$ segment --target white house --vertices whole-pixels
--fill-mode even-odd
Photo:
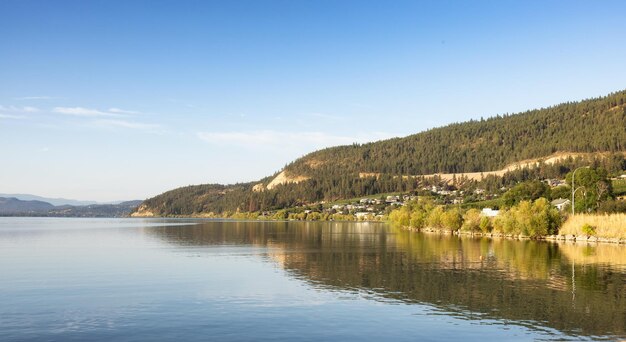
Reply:
[[[550,203],[555,207],[560,211],[561,211],[567,206],[571,204],[571,201],[568,199],[564,199],[561,198],[554,200]]]
[[[386,202],[389,203],[394,203],[399,201],[400,199],[400,197],[398,196],[387,196],[386,198]]]
[[[482,217],[483,216],[490,217],[496,217],[499,213],[500,212],[499,210],[495,210],[491,208],[483,208],[481,212]]]
[[[354,214],[357,219],[363,219],[367,218],[367,217],[372,215],[372,213],[366,212],[358,212]]]

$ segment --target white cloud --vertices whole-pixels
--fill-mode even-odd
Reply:
[[[126,115],[118,113],[106,112],[95,109],[86,108],[80,107],[56,107],[52,110],[54,113],[58,113],[68,115],[86,117],[122,117]]]
[[[121,114],[138,114],[141,113],[137,111],[125,110],[117,108],[109,108],[108,112],[112,113]]]
[[[200,132],[196,134],[198,138],[208,143],[219,145],[236,145],[253,148],[263,146],[304,146],[318,148],[340,145],[373,141],[389,138],[395,136],[391,134],[383,132],[363,133],[352,136],[346,136],[334,135],[322,132],[283,132],[267,130],[262,131],[242,132]]]
[[[141,112],[125,110],[113,107],[106,111],[96,109],[79,107],[55,107],[52,111],[56,113],[92,119],[84,124],[94,127],[134,129],[141,130],[150,131],[154,133],[162,133],[161,125],[155,124],[145,123],[126,120],[130,114],[140,113]]]
[[[0,112],[0,119],[25,119],[25,116],[17,115],[1,114]]]
[[[160,125],[135,122],[123,120],[97,120],[93,122],[96,126],[111,127],[117,127],[133,129],[150,130],[155,130],[161,127]]]
[[[27,107],[22,107],[22,110],[25,112],[31,113],[36,112],[40,111],[39,110],[38,108],[29,106],[25,106]]]
[[[0,111],[16,113],[32,113],[39,112],[39,109],[35,107],[29,106],[21,106],[23,107],[15,106],[4,106],[0,105]]]

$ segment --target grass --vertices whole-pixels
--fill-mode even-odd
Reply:
[[[594,227],[595,227],[596,235],[597,237],[608,238],[615,238],[626,239],[626,214],[621,213],[619,214],[579,214],[570,216],[560,229],[558,234],[565,235],[585,235],[582,228],[586,223]]]

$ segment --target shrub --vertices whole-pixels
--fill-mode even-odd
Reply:
[[[514,216],[511,211],[502,211],[493,221],[493,230],[505,234],[513,234],[516,229],[516,221]]]
[[[493,229],[491,220],[490,218],[485,216],[486,217],[481,217],[479,225],[480,229],[483,233],[486,233],[491,232],[492,228]]]
[[[476,232],[481,230],[480,223],[481,225],[481,212],[477,209],[469,209],[463,217],[463,223],[461,228],[466,231],[472,231]]]
[[[508,210],[500,214],[494,221],[494,229],[505,234],[523,234],[532,237],[538,237],[552,234],[556,234],[562,221],[560,214],[556,209],[551,207],[550,203],[544,198],[540,198],[533,202],[527,201],[522,201]]]
[[[436,207],[432,210],[431,210],[427,217],[426,222],[429,227],[436,228],[441,228],[442,226],[442,220],[444,212],[443,208],[441,207]]]
[[[596,234],[596,228],[593,226],[587,223],[585,223],[582,227],[581,229],[584,234],[588,236],[595,236]]]
[[[444,227],[449,229],[453,231],[460,229],[463,223],[463,218],[459,209],[451,209],[451,210],[445,211],[442,216],[441,222]]]
[[[425,226],[426,222],[426,212],[423,211],[418,209],[410,214],[410,225],[413,227],[418,228],[422,228]]]
[[[400,226],[405,227],[410,225],[411,217],[410,213],[408,208],[404,207],[397,210],[393,210],[389,215],[389,218],[391,222],[395,224]]]

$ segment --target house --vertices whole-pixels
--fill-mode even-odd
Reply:
[[[571,201],[568,199],[564,199],[561,198],[554,200],[550,203],[560,211],[564,210],[565,207],[571,204]]]
[[[546,179],[542,181],[551,187],[555,187],[566,184],[564,180],[556,179]]]
[[[386,199],[386,203],[395,203],[399,201],[400,199],[400,197],[398,196],[387,196]]]
[[[359,219],[365,219],[372,214],[368,212],[356,212],[355,215],[356,218]]]
[[[481,212],[481,215],[487,217],[496,217],[499,213],[500,212],[499,210],[495,210],[491,208],[483,208]]]

